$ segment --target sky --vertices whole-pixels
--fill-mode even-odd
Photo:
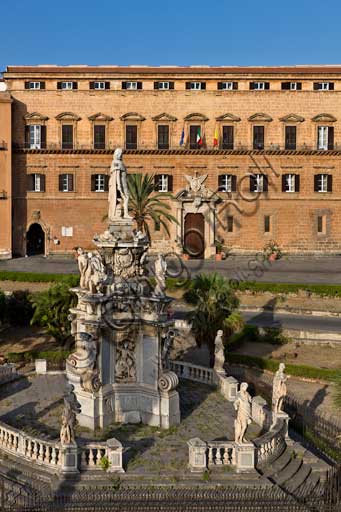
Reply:
[[[62,0],[54,1],[0,0],[0,70],[4,70],[7,65],[67,64],[112,65],[260,65],[331,64],[341,63],[341,39],[340,34],[341,2],[337,0],[257,0],[157,0]]]

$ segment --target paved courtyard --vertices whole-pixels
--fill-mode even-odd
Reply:
[[[186,381],[182,381],[179,386],[182,422],[180,426],[171,428],[167,431],[142,425],[121,425],[114,424],[105,429],[94,433],[87,429],[78,427],[76,434],[78,439],[89,440],[105,440],[112,437],[119,439],[125,447],[129,447],[126,453],[129,472],[138,474],[151,473],[162,474],[166,472],[176,475],[187,468],[188,460],[188,452],[187,441],[195,436],[205,440],[233,440],[234,408],[217,391],[203,384]],[[62,375],[48,376],[32,376],[18,380],[0,388],[1,412],[1,420],[32,435],[47,439],[58,439],[63,401],[62,397],[66,378]],[[253,438],[259,434],[259,427],[253,424],[249,428],[247,437]]]

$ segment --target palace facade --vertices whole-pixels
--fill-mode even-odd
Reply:
[[[155,176],[155,191],[172,193],[171,209],[179,222],[170,226],[170,238],[159,225],[151,226],[154,250],[187,249],[193,257],[209,257],[215,254],[217,240],[233,253],[255,253],[271,240],[275,240],[285,253],[338,253],[341,248],[341,66],[244,67],[42,66],[26,67],[10,66],[4,71],[0,100],[0,250],[4,256],[42,253],[46,255],[71,253],[76,246],[87,247],[89,237],[103,230],[107,204],[108,179],[113,152],[116,147],[124,147],[124,160],[129,173],[149,173]],[[12,108],[12,133],[9,113]]]

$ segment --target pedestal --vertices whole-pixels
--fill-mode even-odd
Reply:
[[[204,472],[207,468],[207,443],[203,441],[199,438],[193,438],[187,442],[189,449],[189,467],[191,472]]]
[[[236,443],[236,459],[237,473],[245,472],[249,472],[255,469],[255,446],[251,443]]]
[[[78,452],[77,443],[66,445],[62,445],[61,448],[62,473],[68,474],[79,473],[78,466]]]

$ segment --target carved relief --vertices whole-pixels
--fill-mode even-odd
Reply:
[[[136,382],[136,357],[135,352],[136,342],[136,338],[138,334],[136,329],[130,329],[129,331],[117,332],[116,335],[116,350],[115,373],[115,381],[127,383],[130,382]]]
[[[70,371],[74,374],[80,377],[81,386],[83,390],[92,393],[96,392],[100,389],[101,385],[97,368],[96,369],[97,353],[97,345],[96,340],[93,335],[85,332],[79,333],[79,338],[76,343],[76,351],[68,357],[67,362]]]

